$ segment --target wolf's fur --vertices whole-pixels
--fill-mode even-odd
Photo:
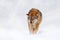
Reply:
[[[37,9],[33,8],[28,12],[27,16],[28,14],[28,25],[30,32],[35,33],[37,33],[39,26],[40,22],[41,24],[42,17],[42,13]]]

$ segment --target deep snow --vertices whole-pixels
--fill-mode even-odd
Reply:
[[[0,40],[60,40],[60,0],[0,0]],[[41,22],[40,27],[38,33],[33,35],[34,34],[30,34],[29,31],[27,21],[27,15],[26,15],[31,8],[36,8],[40,10],[42,12],[43,16],[42,23]]]

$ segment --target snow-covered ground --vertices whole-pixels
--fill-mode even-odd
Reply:
[[[0,0],[0,40],[60,40],[60,0]],[[33,35],[34,34],[30,34],[29,31],[27,21],[27,15],[26,15],[31,8],[36,8],[40,10],[41,11],[43,15],[43,19],[39,29],[38,33]]]

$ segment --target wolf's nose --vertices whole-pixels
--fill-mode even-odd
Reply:
[[[32,21],[29,22],[32,23]]]
[[[33,31],[35,31],[35,28],[33,28]]]

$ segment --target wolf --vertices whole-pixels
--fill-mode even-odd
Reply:
[[[33,34],[38,32],[39,26],[42,20],[42,15],[41,11],[37,10],[39,9],[33,8],[30,10],[29,11],[27,15],[28,17],[27,16],[28,22],[28,27],[31,33],[33,33]]]

